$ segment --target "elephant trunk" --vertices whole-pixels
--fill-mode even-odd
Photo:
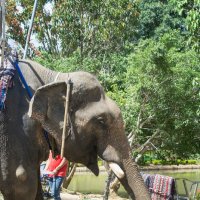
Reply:
[[[124,178],[120,179],[120,181],[131,197],[132,199],[141,200],[151,200],[149,192],[147,188],[144,183],[144,181],[139,171],[136,163],[130,158],[129,159],[123,160],[122,163],[125,174]]]

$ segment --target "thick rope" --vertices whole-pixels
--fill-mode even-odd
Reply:
[[[60,72],[58,72],[55,78],[54,82],[56,82],[60,74]]]

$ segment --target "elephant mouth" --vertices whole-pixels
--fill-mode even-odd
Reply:
[[[101,154],[98,154],[98,149],[96,145],[91,149],[89,156],[90,154],[89,158],[89,162],[86,165],[88,169],[89,169],[97,176],[99,175],[98,158],[97,154],[98,155],[105,161],[106,161],[108,165],[114,173],[119,179],[123,179],[125,175],[125,174],[123,170],[119,164],[113,160],[109,160],[105,159],[109,156],[105,156],[105,158],[102,158]],[[104,154],[107,155],[107,154],[108,153]]]
[[[98,147],[94,146],[93,147],[90,151],[87,164],[86,165],[88,169],[90,169],[97,177],[99,174],[98,159],[97,152],[97,148]]]
[[[119,165],[113,162],[108,162],[108,164],[111,169],[118,178],[120,179],[124,178],[125,174],[124,172]],[[99,175],[99,168],[97,164],[98,163],[92,163],[86,166],[97,176]]]
[[[97,164],[98,163],[93,163],[88,165],[87,166],[88,170],[89,168],[97,177],[99,174],[99,168]]]

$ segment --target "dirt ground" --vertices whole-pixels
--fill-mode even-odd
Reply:
[[[87,194],[82,194],[76,193],[76,194],[72,192],[61,192],[61,199],[64,200],[103,200],[103,199],[102,195],[95,194],[91,194],[85,195]],[[111,196],[110,195],[109,200],[126,200],[128,199],[118,197],[116,196]],[[3,198],[0,193],[0,200],[3,200]]]
[[[62,192],[61,195],[61,199],[64,200],[103,200],[103,196],[102,195],[94,194],[87,194],[75,193],[68,191],[66,192]],[[127,200],[129,199],[119,197],[119,196],[114,195],[110,195],[109,198],[109,200]]]
[[[87,195],[79,194],[81,195],[75,194],[62,193],[61,195],[61,199],[64,200],[103,200],[103,199],[102,195],[98,195],[94,194]],[[114,198],[114,196],[110,196],[109,199],[110,200],[127,200],[127,199],[115,196]]]

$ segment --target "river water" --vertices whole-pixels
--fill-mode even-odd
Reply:
[[[70,190],[83,193],[88,193],[103,194],[104,189],[106,184],[107,174],[106,172],[101,172],[99,176],[97,177],[95,176],[91,173],[84,173],[80,172],[75,174],[68,188]],[[200,181],[200,169],[183,169],[179,170],[159,170],[155,171],[155,170],[148,171],[144,171],[144,173],[157,174],[159,174],[173,177],[174,178],[183,178],[188,179],[192,181]],[[182,180],[178,180],[177,183],[177,187],[176,185],[179,194],[184,194],[185,192],[184,187],[183,189],[183,184]],[[127,197],[127,194],[123,187],[120,187],[119,192],[120,196],[125,197]],[[189,191],[192,183],[193,182],[188,181],[186,181],[187,187]]]
[[[82,193],[84,193],[103,194],[104,189],[106,184],[107,174],[106,172],[101,172],[99,176],[97,177],[91,173],[90,172],[84,173],[86,172],[77,172],[74,176],[68,188],[70,190]],[[176,178],[184,178],[188,179],[192,181],[200,181],[200,169],[182,169],[180,170],[159,170],[155,171],[155,170],[148,171],[144,171],[144,173],[158,174],[170,176]],[[120,196],[123,197],[127,197],[127,194],[123,188],[124,187],[120,187],[119,192]],[[178,187],[179,191],[178,193],[184,194],[182,183],[178,181],[177,189]],[[187,183],[188,187],[189,189],[190,187],[192,182],[188,181]],[[0,194],[0,200],[4,200],[3,199]]]

